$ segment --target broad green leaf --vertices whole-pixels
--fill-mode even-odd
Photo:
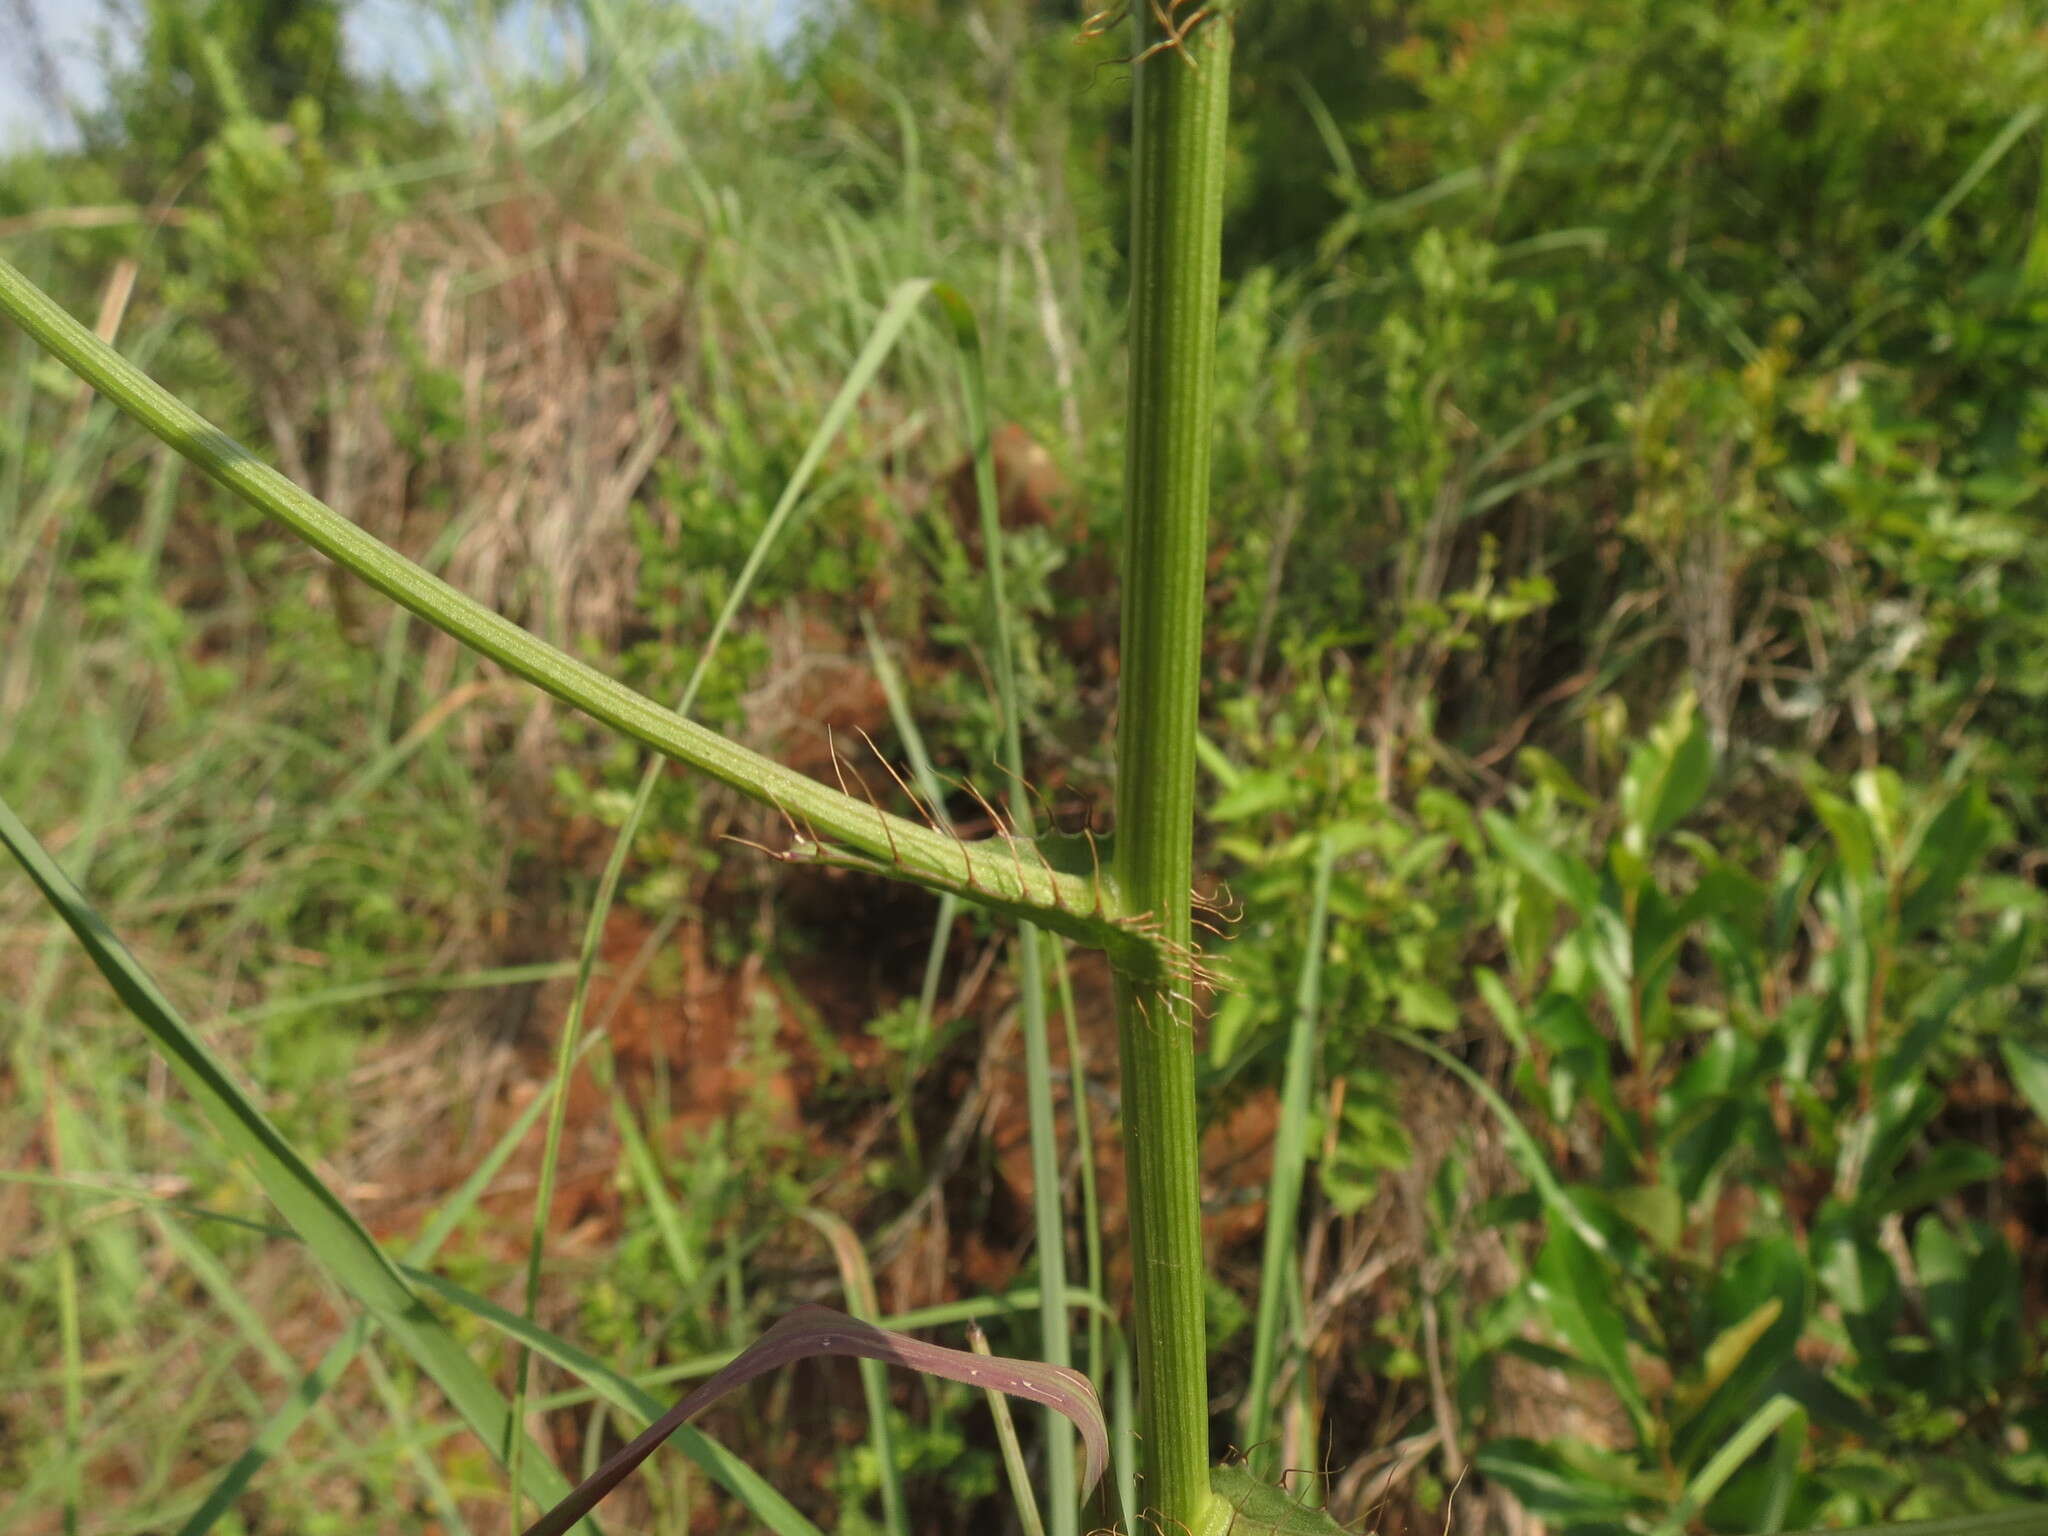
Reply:
[[[1665,1184],[1636,1184],[1615,1190],[1609,1199],[1615,1210],[1646,1236],[1660,1252],[1675,1253],[1683,1234],[1684,1218],[1683,1205],[1676,1190]]]
[[[1518,824],[1498,812],[1489,810],[1481,817],[1488,834],[1505,859],[1583,917],[1589,913],[1598,902],[1599,888],[1597,877],[1585,863],[1572,854],[1549,847],[1528,834]]]
[[[1525,746],[1516,753],[1516,763],[1533,784],[1549,789],[1568,802],[1586,810],[1597,810],[1599,803],[1556,757],[1540,748]]]
[[[1530,1288],[1546,1319],[1562,1334],[1580,1360],[1606,1379],[1635,1421],[1638,1434],[1647,1441],[1650,1435],[1650,1415],[1630,1359],[1627,1332],[1616,1302],[1616,1277],[1567,1226],[1554,1229],[1535,1265]]]
[[[1672,1454],[1678,1467],[1694,1470],[1708,1462],[1728,1434],[1758,1410],[1777,1371],[1790,1364],[1808,1313],[1808,1280],[1804,1257],[1791,1237],[1773,1236],[1752,1242],[1726,1256],[1708,1299],[1708,1316],[1704,1321],[1728,1341],[1715,1365],[1724,1374],[1673,1427]]]
[[[1816,787],[1809,789],[1809,799],[1834,844],[1839,860],[1854,882],[1859,886],[1871,879],[1876,872],[1876,852],[1868,822],[1855,806],[1828,791]]]
[[[1211,1468],[1211,1489],[1218,1503],[1202,1536],[1347,1536],[1346,1530],[1325,1511],[1299,1502],[1284,1489],[1265,1483],[1241,1466],[1222,1465]]]
[[[1685,695],[1632,754],[1620,786],[1620,798],[1628,839],[1641,854],[1655,847],[1702,799],[1713,774],[1713,750],[1689,694]]]
[[[1828,1296],[1842,1311],[1860,1348],[1867,1350],[1886,1339],[1902,1299],[1896,1267],[1877,1241],[1874,1222],[1863,1212],[1831,1202],[1823,1210],[1808,1240],[1815,1274]]]
[[[1910,887],[1900,910],[1901,936],[1912,936],[1941,921],[1962,880],[1976,868],[1995,835],[1998,826],[1983,788],[1974,784],[1946,802],[1918,839],[1909,874]]]
[[[1460,1018],[1456,1003],[1444,989],[1427,981],[1412,979],[1398,982],[1395,989],[1397,1009],[1403,1022],[1413,1028],[1444,1032],[1457,1028]]]
[[[1220,824],[1243,820],[1286,807],[1299,797],[1302,788],[1290,775],[1273,771],[1243,773],[1233,786],[1208,806],[1206,814],[1210,821]]]

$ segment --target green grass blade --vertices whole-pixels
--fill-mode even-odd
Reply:
[[[851,420],[858,401],[900,339],[921,302],[934,288],[928,281],[916,280],[897,285],[851,370],[811,438],[748,555],[695,662],[674,714],[686,719],[726,633],[744,605],[760,573],[800,506],[828,451]],[[584,929],[575,984],[548,1095],[551,1106],[530,1235],[525,1281],[525,1314],[530,1321],[537,1311],[545,1237],[568,1101],[568,1064],[579,1048],[591,980],[617,890],[666,762],[656,755],[644,766],[630,809],[612,845]],[[529,1383],[527,1357],[520,1354],[514,1398],[516,1420],[525,1406]],[[516,1445],[512,1457],[515,1487],[518,1456]]]
[[[445,976],[394,977],[370,982],[354,983],[281,998],[218,1016],[221,1026],[243,1026],[351,1003],[407,994],[426,994],[508,986],[548,980],[573,974],[574,962],[558,961],[490,968]]]
[[[994,472],[985,374],[978,323],[965,300],[948,288],[936,294],[954,333],[970,440],[994,639],[995,669],[1002,726],[1002,761],[1011,783],[1005,798],[1012,826],[1003,836],[1031,840],[1035,834],[1021,751],[1021,707],[1005,576],[1005,551]],[[1072,1363],[1068,1310],[1059,1302],[1066,1289],[1066,1223],[1062,1189],[1043,969],[1038,931],[1027,922],[1019,926],[1015,959],[1026,1051],[1027,1102],[1037,1254],[1044,1302],[1041,1318],[1041,1355],[1048,1363],[1064,1367]],[[1050,1407],[1044,1412],[1051,1536],[1077,1536],[1079,1510],[1070,1424]]]
[[[0,838],[52,905],[191,1094],[221,1141],[248,1164],[281,1214],[331,1276],[383,1326],[431,1378],[471,1429],[495,1451],[509,1442],[513,1424],[508,1405],[483,1372],[413,1292],[390,1258],[233,1079],[4,801],[0,799]],[[541,1461],[528,1469],[528,1487],[535,1497],[551,1501],[567,1490],[559,1475]]]
[[[273,1410],[243,1453],[224,1471],[207,1498],[179,1529],[178,1536],[204,1536],[240,1497],[266,1462],[284,1445],[329,1388],[348,1369],[369,1338],[369,1319],[359,1317],[300,1380],[292,1395]],[[536,1095],[454,1194],[440,1206],[407,1251],[407,1263],[416,1267],[428,1263],[474,1206],[539,1118],[546,1104],[545,1096]]]
[[[1088,1102],[1088,1079],[1079,1030],[1077,1011],[1064,946],[1053,945],[1056,983],[1070,1062],[1070,1097],[1080,1174],[1086,1286],[1090,1293],[1100,1294],[1103,1286],[1103,1253],[1091,1114]],[[1092,1312],[1088,1316],[1089,1375],[1100,1383],[1104,1379],[1103,1318]]]
[[[1679,1501],[1656,1527],[1652,1536],[1679,1536],[1743,1464],[1793,1414],[1800,1411],[1800,1403],[1782,1393],[1770,1399],[1729,1438],[1689,1481]]]
[[[1867,286],[1877,290],[1909,257],[2040,120],[2048,110],[2036,101],[2019,107],[1964,172],[1865,281]],[[1822,367],[1832,363],[1875,316],[1868,314],[1856,316],[1824,345],[1819,355]]]
[[[366,1372],[379,1399],[383,1403],[387,1419],[400,1438],[400,1452],[411,1466],[443,1526],[454,1536],[468,1536],[469,1529],[457,1501],[413,1425],[414,1411],[373,1348],[364,1357]]]
[[[1801,1532],[1798,1536],[2048,1536],[2048,1503],[2031,1503],[1990,1512],[1897,1523],[1845,1528],[1824,1532]]]
[[[1330,887],[1336,850],[1328,835],[1318,840],[1314,866],[1312,904],[1283,1081],[1278,1128],[1268,1195],[1267,1215],[1245,1431],[1248,1465],[1269,1478],[1277,1472],[1277,1447],[1268,1444],[1272,1431],[1272,1387],[1283,1310],[1291,1293],[1289,1270],[1293,1263],[1298,1213],[1307,1153],[1312,1081],[1316,1051],[1322,965],[1326,942]]]
[[[1606,1237],[1568,1196],[1533,1137],[1501,1095],[1465,1063],[1432,1042],[1405,1030],[1388,1028],[1385,1035],[1425,1055],[1461,1078],[1497,1117],[1511,1151],[1539,1193],[1548,1212],[1572,1230],[1587,1246],[1603,1254],[1610,1249]]]
[[[899,1467],[896,1460],[889,1416],[890,1404],[884,1367],[878,1360],[862,1358],[857,1363],[870,1422],[870,1435],[877,1460],[885,1523],[894,1536],[907,1536],[909,1526]],[[850,1315],[863,1322],[877,1324],[879,1308],[870,1266],[859,1239],[845,1220],[822,1210],[805,1210],[802,1216],[826,1238],[839,1268]]]
[[[984,1396],[992,1416],[1015,1508],[1025,1536],[1045,1536],[1044,1525],[1026,1466],[1007,1397],[991,1389],[984,1389]],[[969,1324],[970,1347],[977,1355],[988,1356],[992,1354],[985,1334],[978,1324]]]
[[[63,1444],[65,1474],[62,1498],[63,1519],[66,1536],[76,1536],[83,1499],[82,1485],[84,1404],[83,1355],[77,1264],[73,1235],[61,1213],[55,1233],[57,1243],[59,1332],[61,1340]]]

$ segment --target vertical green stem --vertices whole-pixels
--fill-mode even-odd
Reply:
[[[1203,613],[1213,376],[1231,23],[1217,17],[1135,65],[1132,269],[1116,871],[1130,911],[1149,915],[1169,945],[1189,945],[1195,749]],[[1123,1126],[1133,1258],[1144,1483],[1139,1501],[1162,1533],[1201,1532],[1210,1506],[1204,1292],[1192,1008],[1187,999],[1120,980],[1118,990]],[[1153,6],[1135,5],[1140,55],[1163,41]]]

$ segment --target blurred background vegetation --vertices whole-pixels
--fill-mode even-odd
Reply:
[[[2048,10],[2037,0],[1257,0],[1241,22],[1219,386],[1201,861],[1239,907],[1203,1043],[1218,1454],[1238,1442],[1280,1077],[1318,837],[1338,851],[1280,1450],[1341,1516],[1404,1532],[1760,1531],[1958,1512],[2048,1495],[2048,872]],[[775,45],[653,0],[383,0],[378,21],[418,56],[395,76],[355,61],[340,0],[144,0],[124,14],[104,97],[59,142],[0,160],[0,239],[9,258],[299,482],[452,581],[659,697],[676,695],[731,579],[895,280],[930,273],[968,294],[989,338],[1011,587],[1033,619],[1024,664],[1033,783],[1067,828],[1104,818],[1113,711],[1127,69],[1068,5],[856,0],[800,16]],[[580,922],[637,771],[633,755],[361,592],[194,476],[13,334],[0,339],[0,787],[382,1237],[408,1238],[545,1083]],[[769,863],[724,839],[775,840],[775,821],[720,789],[669,776],[614,917],[553,1220],[546,1321],[636,1373],[742,1342],[795,1300],[838,1297],[832,1254],[795,1212],[836,1211],[864,1235],[889,1314],[1030,1284],[1032,1194],[1011,988],[997,925],[962,915],[946,935],[933,1025],[918,1021],[936,902],[853,875]],[[348,1317],[287,1245],[182,1211],[267,1216],[21,878],[0,878],[0,1528],[56,1532],[73,1481],[91,1532],[173,1530]],[[995,778],[982,563],[944,337],[931,329],[892,361],[714,671],[698,713],[784,761],[829,776],[828,732],[903,753],[862,621],[873,619],[940,769]],[[219,1530],[496,1530],[499,1475],[401,1358],[371,1350]],[[707,1426],[831,1529],[874,1527],[878,1481],[851,1373],[814,1373],[719,1409]],[[894,1440],[917,1531],[1010,1528],[987,1411],[966,1390],[903,1379]],[[1076,959],[1077,1059],[1059,1049],[1061,1106],[1086,1089],[1109,1230],[1122,1225],[1107,977]],[[532,1137],[442,1259],[467,1284],[511,1297],[535,1180]],[[718,1493],[671,1466],[632,1495],[665,1531],[732,1529]],[[605,1424],[571,1403],[543,1425],[566,1467],[598,1448]],[[1672,1505],[1742,1428],[1748,1450],[1696,1508]]]

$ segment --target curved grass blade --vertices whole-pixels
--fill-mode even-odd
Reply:
[[[733,584],[696,659],[673,714],[686,719],[724,637],[743,606],[767,558],[796,513],[829,448],[850,421],[858,402],[933,284],[921,279],[899,284],[888,299],[870,337],[811,438]],[[617,890],[667,760],[655,753],[644,766],[632,803],[611,848],[584,928],[574,986],[549,1092],[551,1104],[533,1211],[525,1276],[525,1314],[530,1322],[537,1312],[545,1234],[568,1103],[568,1065],[579,1048],[590,985]],[[529,1389],[529,1362],[522,1352],[518,1361],[514,1396],[515,1418],[522,1420]],[[518,1457],[516,1446],[512,1459],[515,1486]]]
[[[1002,733],[1002,763],[1011,783],[1005,799],[1011,826],[1006,833],[998,817],[996,831],[1007,840],[1035,841],[1035,826],[1025,784],[1021,736],[1022,701],[1017,682],[1012,620],[1006,594],[1005,563],[980,333],[972,309],[956,291],[941,287],[935,294],[953,333],[970,439],[993,636]],[[1014,961],[1026,1048],[1027,1109],[1037,1256],[1043,1301],[1040,1354],[1051,1364],[1063,1367],[1072,1363],[1068,1310],[1059,1302],[1066,1285],[1066,1215],[1063,1202],[1043,964],[1038,930],[1026,920],[1018,926]],[[1051,1536],[1076,1536],[1078,1514],[1070,1439],[1056,1412],[1048,1410],[1045,1421]]]
[[[182,1525],[177,1536],[203,1536],[234,1504],[263,1465],[288,1439],[333,1383],[346,1370],[369,1337],[368,1318],[358,1317],[265,1422],[244,1452],[224,1472],[204,1502]],[[546,1100],[536,1095],[450,1199],[443,1204],[407,1250],[407,1263],[416,1266],[428,1263],[476,1203],[538,1119]]]
[[[1458,1076],[1486,1103],[1498,1119],[1510,1148],[1539,1193],[1547,1210],[1597,1253],[1606,1254],[1611,1247],[1605,1235],[1588,1219],[1560,1184],[1528,1130],[1500,1094],[1468,1065],[1430,1041],[1401,1029],[1387,1028],[1384,1034],[1427,1056]]]
[[[493,1452],[508,1444],[515,1425],[508,1406],[482,1370],[412,1290],[392,1260],[239,1086],[6,803],[0,798],[0,839],[73,933],[129,1011],[140,1022],[224,1144],[248,1164],[279,1211],[329,1273],[390,1333],[443,1392],[459,1415]],[[542,1501],[558,1500],[568,1485],[543,1457],[535,1457],[526,1468],[525,1486]]]
[[[1087,1487],[1092,1490],[1108,1460],[1108,1431],[1092,1386],[1079,1372],[1037,1362],[979,1356],[890,1332],[826,1308],[806,1305],[784,1317],[723,1370],[690,1393],[526,1531],[525,1536],[563,1536],[679,1428],[730,1391],[786,1365],[815,1356],[843,1356],[880,1361],[982,1388],[990,1388],[1054,1407],[1071,1419],[1082,1434],[1087,1456]]]

